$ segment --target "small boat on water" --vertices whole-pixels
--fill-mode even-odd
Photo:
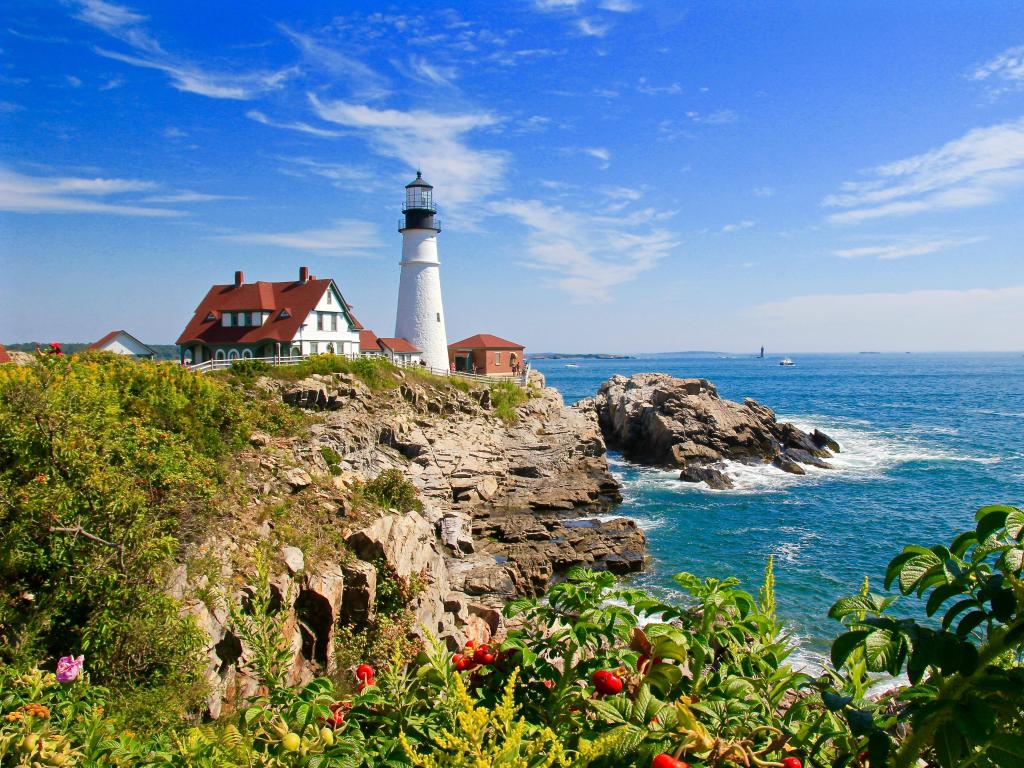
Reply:
[[[573,364],[569,363],[571,364],[566,364],[565,367],[570,368],[576,368],[580,367],[576,364]]]
[[[783,358],[779,363],[779,365],[784,366],[792,366],[796,364],[791,360],[792,359],[787,358]]]

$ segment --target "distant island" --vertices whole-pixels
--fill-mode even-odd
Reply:
[[[544,360],[551,359],[555,360],[568,359],[599,359],[603,360],[614,359],[634,359],[632,355],[593,353],[539,353],[535,354],[524,355],[527,360]]]

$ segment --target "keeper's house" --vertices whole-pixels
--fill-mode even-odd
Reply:
[[[523,345],[489,334],[477,334],[452,344],[448,346],[449,363],[452,371],[472,373],[490,376],[506,376],[517,375],[522,369],[525,349]]]
[[[325,353],[359,355],[361,325],[332,279],[319,279],[310,275],[307,267],[301,267],[297,281],[245,283],[243,273],[238,271],[232,284],[212,286],[197,308],[193,317],[177,341],[183,363],[198,363],[212,360],[283,357]]]

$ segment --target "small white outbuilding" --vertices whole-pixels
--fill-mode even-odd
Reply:
[[[123,330],[113,330],[86,348],[91,351],[105,351],[117,354],[147,359],[156,359],[157,353],[150,347],[146,345],[130,334]]]

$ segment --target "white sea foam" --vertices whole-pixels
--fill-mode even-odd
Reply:
[[[991,466],[1012,457],[965,455],[950,452],[923,439],[918,435],[937,434],[956,434],[956,429],[938,427],[906,430],[899,434],[883,432],[862,419],[837,419],[821,416],[806,416],[792,419],[780,417],[780,421],[788,420],[807,433],[819,427],[838,442],[843,450],[827,460],[833,469],[825,469],[804,465],[807,475],[801,476],[786,472],[772,465],[728,460],[723,463],[723,472],[733,481],[733,489],[711,489],[704,483],[689,483],[678,480],[678,471],[643,467],[631,464],[618,456],[610,456],[607,463],[620,481],[625,501],[636,504],[649,491],[700,492],[714,494],[737,494],[768,493],[783,490],[797,483],[820,482],[838,477],[876,479],[887,471],[902,464],[913,462],[965,462]],[[650,520],[653,528],[661,523]]]

